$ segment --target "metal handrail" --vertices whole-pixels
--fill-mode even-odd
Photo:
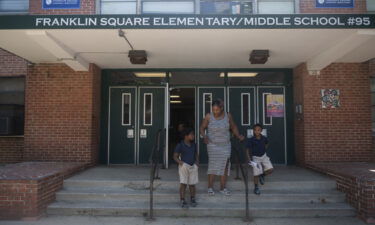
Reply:
[[[151,154],[149,159],[151,167],[150,174],[150,187],[149,185],[150,193],[150,204],[149,211],[148,220],[154,220],[153,209],[153,191],[154,187],[153,184],[155,179],[160,179],[159,174],[158,164],[159,162],[159,157],[161,146],[162,141],[161,140],[161,134],[163,130],[164,129],[158,129],[157,133],[154,146],[153,146]]]
[[[245,165],[245,169],[241,161],[240,152],[241,151],[245,154],[244,144],[239,142],[237,139],[233,139],[235,140],[232,140],[232,147],[234,151],[236,159],[237,167],[238,168],[240,168],[245,187],[245,214],[244,221],[252,221],[249,210],[249,196],[248,179],[248,175],[247,162]]]

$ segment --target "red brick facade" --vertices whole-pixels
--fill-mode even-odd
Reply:
[[[96,4],[96,0],[81,0],[81,5],[80,9],[68,9],[70,10],[62,9],[50,9],[46,10],[42,9],[42,1],[40,0],[30,0],[29,3],[29,13],[32,14],[54,15],[61,14],[94,14],[96,13],[96,9],[95,4]]]
[[[76,72],[64,64],[38,64],[30,67],[26,80],[25,119],[25,137],[24,160],[27,161],[33,160],[44,161],[77,161],[91,163],[95,164],[97,162],[99,143],[100,90],[100,69],[91,63],[89,72]]]
[[[294,86],[295,104],[303,104],[303,114],[300,119],[296,116],[295,124],[296,156],[298,163],[302,164],[314,162],[329,162],[368,161],[371,157],[373,153],[371,123],[369,64],[367,63],[334,63],[322,70],[320,76],[309,75],[305,64],[302,64],[295,68],[294,73]],[[341,107],[334,109],[323,109],[321,105],[320,92],[321,89],[339,89],[340,93]]]
[[[358,13],[367,13],[366,0],[356,0],[354,1],[355,5],[354,8],[346,8],[348,9],[343,8],[339,9],[325,8],[316,8],[315,5],[315,0],[300,0],[300,13],[323,13],[321,14],[330,13],[335,13],[340,14],[345,13],[343,14]]]

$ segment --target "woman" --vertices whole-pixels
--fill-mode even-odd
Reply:
[[[200,127],[200,136],[204,139],[204,143],[207,145],[207,149],[209,161],[208,166],[208,194],[212,196],[215,194],[213,189],[213,185],[215,176],[220,176],[220,192],[225,195],[230,195],[230,191],[226,187],[226,182],[228,174],[229,161],[231,153],[230,130],[232,131],[235,137],[242,141],[244,140],[244,136],[240,135],[237,127],[233,120],[231,114],[224,111],[224,104],[222,100],[218,99],[214,101],[213,100],[211,113],[206,114],[205,118],[204,118]],[[206,132],[206,128],[207,130],[207,135]]]

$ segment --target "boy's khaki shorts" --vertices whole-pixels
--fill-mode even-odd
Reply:
[[[185,163],[181,164],[183,165],[179,165],[178,171],[179,171],[180,182],[181,184],[194,185],[198,183],[198,166],[194,164],[191,167],[189,164]]]
[[[257,163],[258,165],[257,167],[253,167],[253,176],[258,176],[264,173],[262,172],[268,170],[273,169],[273,167],[271,162],[269,158],[265,153],[262,157],[253,156],[253,161]]]

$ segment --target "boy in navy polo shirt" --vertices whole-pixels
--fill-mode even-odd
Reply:
[[[180,199],[182,208],[187,208],[188,206],[185,200],[185,194],[186,186],[189,185],[190,194],[191,200],[191,206],[195,207],[197,204],[195,200],[195,186],[198,182],[198,163],[199,157],[197,152],[196,145],[194,142],[195,137],[194,130],[190,128],[186,128],[182,133],[182,140],[176,147],[174,151],[174,160],[178,163],[178,167],[180,182]]]
[[[253,136],[247,140],[246,147],[246,155],[248,156],[249,164],[252,164],[253,169],[254,181],[254,194],[260,195],[260,192],[258,184],[259,182],[263,185],[265,181],[265,176],[271,174],[273,170],[272,164],[269,158],[266,153],[266,150],[268,146],[268,141],[267,137],[261,135],[263,127],[259,124],[255,124],[253,127]],[[249,161],[252,160],[252,162]]]

